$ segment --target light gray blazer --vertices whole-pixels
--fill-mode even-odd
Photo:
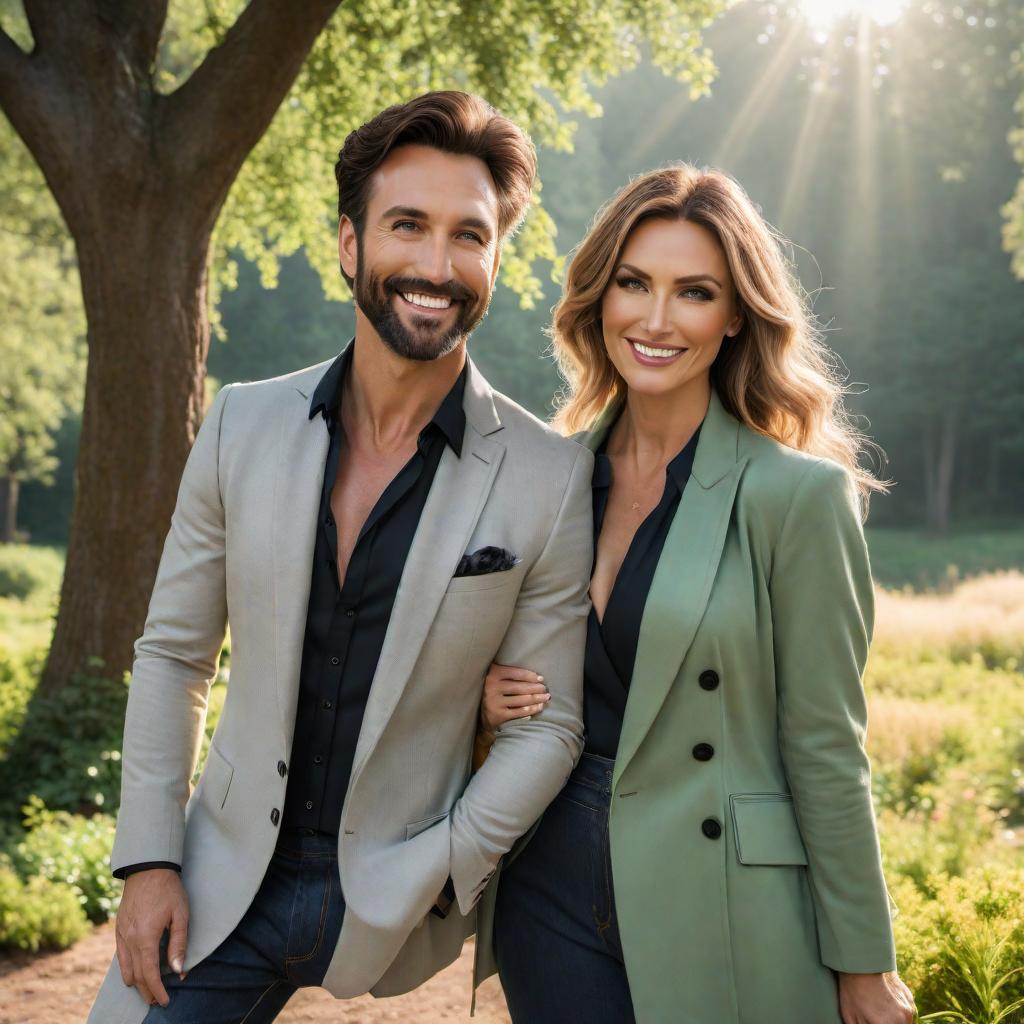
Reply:
[[[489,386],[470,362],[464,400],[467,423],[461,457],[446,447],[411,547],[363,719],[341,821],[338,858],[346,908],[341,935],[323,985],[338,997],[409,991],[456,958],[475,925],[476,904],[499,860],[562,788],[582,748],[582,667],[592,551],[591,452],[556,433]],[[283,808],[286,786],[277,762],[290,762],[314,539],[328,437],[321,421],[308,418],[310,397],[329,362],[284,377],[225,387],[212,405],[188,459],[134,665],[125,727],[122,796],[112,867],[150,861],[180,862],[191,904],[186,970],[202,960],[231,932],[253,900],[279,834],[270,814]],[[543,675],[552,696],[543,716],[503,727],[482,770],[470,776],[483,676],[492,660],[531,667]],[[231,682],[203,775],[191,790],[210,686],[228,620],[232,639]],[[147,1009],[134,989],[124,987],[115,961],[97,997],[89,1024],[140,1024]],[[461,555],[487,545],[505,546],[521,558],[510,572],[452,579]],[[451,874],[458,901],[444,921],[427,912]]]

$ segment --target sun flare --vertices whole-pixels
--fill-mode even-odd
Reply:
[[[818,28],[827,28],[839,20],[850,17],[868,19],[882,25],[890,24],[896,21],[905,10],[908,0],[799,0],[799,7],[810,22]]]

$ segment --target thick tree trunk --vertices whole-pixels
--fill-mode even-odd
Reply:
[[[20,483],[18,479],[13,476],[0,477],[0,543],[13,543],[17,536],[17,509]]]
[[[55,634],[40,688],[45,695],[59,689],[86,658],[102,658],[107,673],[115,679],[130,668],[134,640],[140,635],[181,473],[201,417],[209,330],[206,301],[206,267],[209,242],[209,227],[188,222],[159,195],[144,210],[136,206],[109,221],[99,237],[91,232],[79,246],[79,262],[88,321],[89,358],[72,524]]]
[[[74,508],[57,626],[39,693],[56,692],[87,658],[100,657],[112,677],[130,668],[133,642],[141,632],[182,469],[200,419],[209,335],[206,292],[207,260],[213,225],[242,163],[264,133],[315,40],[341,0],[305,0],[300,4],[250,0],[223,39],[173,94],[159,95],[152,76],[168,0],[103,0],[67,5],[48,0],[23,0],[35,44],[32,54],[23,53],[0,27],[0,106],[38,161],[76,242],[87,319],[89,355]]]

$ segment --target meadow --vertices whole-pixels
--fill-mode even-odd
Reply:
[[[916,995],[922,1019],[975,1024],[1024,1023],[1024,572],[999,568],[998,547],[956,541],[959,570],[949,570],[950,548],[874,530],[870,537],[878,587],[875,637],[866,674],[870,711],[868,745],[887,880],[893,904],[901,973]],[[109,876],[109,855],[118,796],[121,718],[127,693],[124,680],[105,680],[101,665],[91,665],[55,698],[29,702],[52,626],[62,555],[48,548],[0,547],[0,759],[6,784],[0,796],[0,948],[36,950],[69,946],[117,910],[118,884]],[[228,649],[214,690],[207,730],[210,734],[225,694]],[[1017,565],[1019,539],[1002,549],[1004,564]]]

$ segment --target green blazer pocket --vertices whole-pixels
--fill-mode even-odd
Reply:
[[[443,811],[412,823],[407,824],[406,829],[406,840],[408,841],[442,820],[448,816],[449,811]]]
[[[741,864],[763,866],[808,865],[807,855],[801,838],[794,811],[792,797],[787,794],[732,794],[730,798],[730,808],[738,860]]]

